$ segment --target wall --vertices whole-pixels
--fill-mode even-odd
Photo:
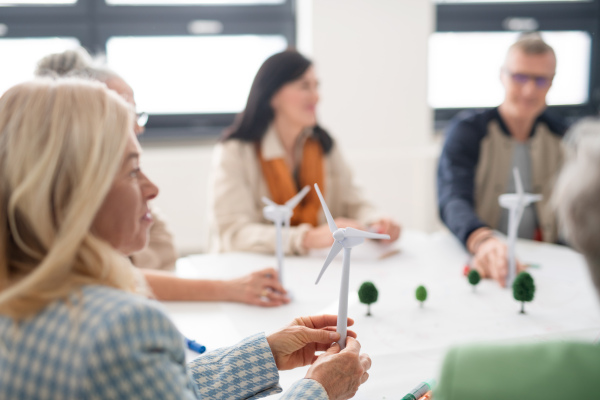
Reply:
[[[433,114],[427,103],[427,47],[429,35],[434,30],[434,7],[430,1],[414,0],[299,0],[299,48],[315,61],[321,85],[320,121],[338,140],[348,158],[354,164],[356,177],[376,204],[407,227],[431,231],[437,226],[434,202],[434,166],[439,147],[433,142]]]
[[[320,121],[336,138],[354,167],[356,176],[372,200],[383,210],[409,228],[431,231],[438,226],[434,203],[434,168],[439,146],[433,141],[432,112],[426,103],[427,67],[427,42],[434,25],[434,6],[426,0],[298,0],[298,48],[314,60],[321,85]],[[168,216],[176,238],[176,243],[182,254],[204,250],[206,242],[206,206],[205,191],[211,155],[211,143],[181,143],[165,147],[145,146],[144,167],[162,189],[162,193],[154,202]]]

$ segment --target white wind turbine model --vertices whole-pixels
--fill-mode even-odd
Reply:
[[[280,205],[265,197],[261,198],[266,205],[263,209],[263,214],[266,220],[274,222],[276,229],[276,253],[278,268],[279,281],[283,286],[283,251],[282,226],[284,223],[286,227],[286,231],[289,231],[290,221],[293,214],[293,210],[300,202],[310,190],[310,186],[307,185],[298,193],[284,204]]]
[[[508,233],[508,262],[509,266],[506,283],[509,288],[516,277],[516,266],[515,247],[519,225],[525,208],[529,205],[542,199],[542,195],[525,193],[523,187],[520,174],[517,168],[513,168],[513,173],[516,190],[516,193],[504,194],[499,196],[499,202],[501,206],[509,210]]]
[[[352,247],[362,244],[366,238],[377,239],[390,239],[390,236],[386,234],[379,234],[363,231],[349,227],[338,229],[322,195],[317,184],[315,184],[315,188],[321,202],[330,230],[333,234],[334,242],[332,247],[320,272],[315,284],[319,282],[326,269],[342,248],[344,249],[342,279],[340,289],[337,324],[337,331],[340,335],[340,339],[338,343],[341,349],[345,348],[347,332],[347,324],[350,260]]]

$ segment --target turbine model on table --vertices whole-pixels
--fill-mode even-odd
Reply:
[[[290,221],[293,214],[293,210],[300,202],[310,190],[310,186],[307,185],[298,193],[284,204],[280,205],[265,197],[261,198],[266,205],[263,209],[263,214],[266,219],[273,222],[276,227],[276,252],[279,280],[279,281],[283,286],[283,250],[282,225],[285,224],[287,233],[289,231]]]
[[[519,225],[525,208],[529,205],[542,199],[542,195],[525,193],[522,183],[520,174],[517,168],[513,168],[513,172],[516,190],[516,193],[499,195],[499,202],[501,206],[509,210],[508,233],[508,263],[509,267],[506,282],[507,287],[510,287],[516,277],[516,262],[515,247]]]
[[[351,248],[357,246],[364,242],[365,238],[378,239],[390,239],[390,236],[385,234],[379,234],[363,231],[349,227],[338,229],[321,193],[317,184],[315,184],[315,189],[321,202],[330,230],[333,234],[334,242],[331,249],[321,270],[315,284],[318,284],[322,276],[327,268],[339,252],[344,248],[342,278],[341,282],[339,300],[337,324],[337,331],[340,335],[340,339],[338,343],[341,349],[345,348],[347,332],[348,300]]]

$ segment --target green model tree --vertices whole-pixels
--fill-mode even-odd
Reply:
[[[471,285],[473,285],[473,291],[474,293],[476,289],[476,285],[480,282],[481,278],[480,273],[479,275],[478,271],[473,269],[473,270],[470,271],[468,275],[468,280]]]
[[[374,284],[369,281],[365,281],[360,287],[358,292],[360,303],[367,304],[368,308],[367,316],[371,316],[370,307],[371,304],[376,302],[378,298],[378,291]]]
[[[427,291],[425,287],[421,285],[422,286],[417,287],[415,295],[416,295],[416,299],[420,302],[420,306],[423,307],[423,303],[427,298]]]
[[[529,302],[533,300],[535,291],[535,287],[533,279],[529,273],[525,272],[521,272],[516,278],[513,284],[513,296],[517,301],[521,301],[522,305],[520,313],[525,314],[524,307],[525,302]]]

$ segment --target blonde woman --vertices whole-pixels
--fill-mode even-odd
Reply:
[[[266,268],[238,278],[228,280],[181,279],[168,272],[174,269],[177,255],[172,235],[163,218],[156,209],[152,207],[151,212],[154,222],[150,230],[148,244],[142,249],[131,254],[131,259],[134,265],[140,268],[156,297],[161,300],[198,301],[232,301],[266,307],[276,307],[290,302],[285,290],[278,281],[276,269]],[[84,48],[80,48],[46,56],[38,62],[35,73],[38,76],[49,76],[53,77],[76,76],[89,78],[103,83],[110,89],[116,92],[135,109],[136,105],[133,90],[122,77],[104,66],[96,64]],[[138,136],[144,132],[144,127],[139,124],[137,117],[133,123],[134,131]]]
[[[73,80],[27,82],[9,89],[0,100],[0,398],[29,399],[100,399],[104,398],[151,399],[229,399],[260,398],[279,391],[277,370],[289,369],[312,363],[304,379],[294,384],[284,399],[346,399],[352,397],[361,383],[367,380],[370,359],[351,336],[344,350],[328,345],[340,337],[334,330],[336,316],[299,317],[288,327],[267,337],[262,334],[249,337],[237,345],[210,353],[185,366],[183,338],[166,315],[145,296],[142,281],[126,256],[145,246],[152,220],[147,203],[158,194],[158,189],[140,169],[140,149],[132,129],[132,113],[126,102],[100,84]],[[317,357],[314,351],[327,351]]]

